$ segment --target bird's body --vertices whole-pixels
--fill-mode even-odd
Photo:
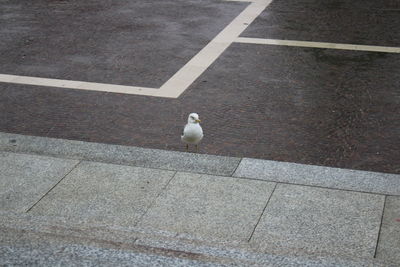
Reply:
[[[183,132],[182,136],[181,134],[181,139],[186,145],[187,150],[188,150],[188,146],[189,144],[196,145],[196,149],[203,137],[203,132],[202,128],[199,123],[200,122],[198,114],[194,113],[191,113],[188,118],[188,122],[185,126]]]
[[[198,123],[196,124],[190,124],[188,123],[185,127],[183,133],[183,134],[181,137],[182,141],[188,144],[192,144],[195,145],[199,144],[199,143],[203,137],[203,132],[201,127]]]

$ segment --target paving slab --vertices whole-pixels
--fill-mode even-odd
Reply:
[[[78,225],[66,219],[46,216],[33,216],[29,214],[15,214],[0,211],[0,248],[1,252],[0,264],[21,264],[39,261],[43,264],[54,265],[58,262],[66,262],[69,266],[74,262],[71,257],[82,262],[85,258],[78,257],[86,248],[91,252],[98,251],[94,257],[90,257],[88,264],[93,261],[97,267],[99,263],[94,259],[98,256],[111,261],[115,259],[121,266],[123,259],[107,252],[106,249],[118,249],[125,259],[135,263],[135,257],[130,257],[122,252],[127,251],[134,254],[141,253],[171,257],[190,260],[197,260],[211,264],[224,263],[236,266],[344,266],[398,266],[394,264],[390,265],[387,261],[374,259],[341,258],[328,256],[324,257],[283,255],[258,252],[249,249],[247,243],[235,247],[232,243],[218,244],[208,241],[200,242],[196,240],[177,238],[171,234],[167,239],[164,234],[152,231],[143,235],[141,228],[107,227],[100,227],[89,224],[85,225],[81,224]],[[171,266],[170,261],[165,264]],[[195,263],[186,263],[191,266]],[[107,267],[111,264],[107,262]],[[85,253],[83,255],[90,256]]]
[[[371,194],[301,186],[278,184],[258,225],[250,242],[255,248],[273,251],[290,251],[294,254],[308,253],[314,255],[338,255],[346,257],[365,258],[373,258],[379,231],[384,202],[384,196]]]
[[[38,201],[69,172],[78,164],[79,160],[60,159],[41,156],[11,153],[0,151],[0,209],[6,211],[25,212]]]
[[[68,175],[29,212],[34,215],[58,216],[67,218],[79,222],[87,222],[110,225],[134,226],[145,212],[152,202],[173,176],[175,172],[171,171],[158,170],[83,161]]]
[[[223,248],[210,247],[204,246],[196,246],[185,244],[181,241],[169,242],[163,242],[140,238],[134,242],[143,245],[153,247],[160,247],[182,251],[189,251],[196,254],[200,254],[204,253],[208,255],[223,257],[228,257],[234,259],[243,261],[233,266],[269,266],[274,267],[279,266],[286,267],[291,266],[296,267],[300,266],[315,267],[352,267],[379,266],[386,267],[391,266],[396,267],[396,265],[390,262],[373,259],[342,258],[326,256],[300,255],[293,256],[289,254],[285,255],[274,254],[255,252],[254,249],[250,250],[237,250],[227,246]]]
[[[400,262],[400,197],[392,196],[387,196],[386,200],[383,219],[380,234],[379,241],[377,249],[376,258],[384,260],[390,260],[394,262]]]
[[[298,184],[357,191],[394,195],[400,195],[400,175],[394,174],[371,172],[337,168],[282,162],[244,158],[239,165],[233,176],[236,177],[241,177],[259,179],[270,181],[288,183]]]
[[[295,40],[370,45],[385,46],[398,46],[400,39],[398,18],[399,14],[400,4],[396,1],[352,1],[336,0],[322,1],[311,0],[295,1],[275,0],[271,4],[247,29],[242,35],[244,37]]]
[[[31,232],[0,229],[1,236],[0,245],[0,264],[8,266],[20,265],[51,266],[133,266],[250,266],[281,266],[336,267],[391,266],[380,262],[370,260],[327,258],[297,257],[250,253],[245,251],[239,251],[229,248],[221,250],[211,247],[202,251],[196,251],[199,247],[195,247],[191,249],[187,247],[177,250],[172,246],[162,247],[158,244],[149,245],[129,246],[125,243],[115,242],[95,242],[87,240],[71,239],[67,236],[42,234]]]
[[[253,181],[242,179],[233,179],[230,177],[212,176],[187,173],[177,173],[167,188],[159,197],[140,222],[139,226],[143,227],[163,230],[177,233],[182,236],[186,235],[201,239],[206,239],[223,241],[238,242],[247,241],[251,234],[265,206],[270,195],[275,187],[275,183],[271,183],[260,181]]]
[[[212,267],[235,266],[233,265],[210,263],[176,257],[170,257],[147,253],[140,253],[129,251],[123,251],[116,249],[109,249],[85,246],[77,245],[59,245],[51,246],[39,244],[38,245],[0,246],[0,252],[3,256],[0,260],[0,264],[7,266],[144,266],[152,267],[155,266],[179,266]]]
[[[148,149],[137,147],[133,147],[69,140],[40,137],[28,136],[0,132],[0,150],[27,153],[31,153],[86,160],[127,165],[150,168],[157,168],[171,170],[194,172],[219,175],[231,176],[238,165],[241,159],[239,158],[209,155],[204,154],[184,153],[154,149]]]
[[[158,251],[151,248],[132,246],[123,247],[119,241],[107,243],[100,239],[90,240],[83,240],[55,234],[51,235],[26,231],[20,231],[5,229],[0,229],[0,265],[5,266],[226,266],[195,258],[174,256],[172,251]]]

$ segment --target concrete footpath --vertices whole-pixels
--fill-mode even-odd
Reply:
[[[397,266],[400,261],[400,175],[350,170],[245,158],[225,157],[47,138],[0,133],[0,265],[69,265],[206,266]]]

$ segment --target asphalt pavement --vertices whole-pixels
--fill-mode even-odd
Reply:
[[[298,1],[260,0],[251,2],[211,0],[193,1],[75,1],[1,1],[0,31],[2,35],[0,66],[0,130],[4,132],[178,151],[185,149],[180,140],[180,134],[189,113],[197,112],[202,120],[205,135],[199,153],[217,155],[254,158],[400,174],[399,123],[399,49],[395,47],[399,40],[398,21],[399,7],[397,1],[352,1],[330,0],[323,3],[311,0]],[[274,40],[278,45],[261,44],[266,40]],[[335,49],[317,48],[322,43]],[[167,97],[176,87],[179,92]],[[291,40],[290,45],[281,45],[286,40]],[[311,42],[302,46],[299,41]]]

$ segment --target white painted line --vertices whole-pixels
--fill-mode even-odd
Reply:
[[[392,47],[378,46],[362,45],[346,44],[334,43],[318,42],[300,41],[286,40],[268,39],[256,38],[238,37],[234,42],[242,43],[255,44],[274,45],[293,46],[315,48],[342,49],[343,50],[368,51],[375,52],[396,53],[400,53],[400,47]]]
[[[273,0],[259,0],[253,2],[244,10],[208,44],[162,86],[160,89],[168,95],[177,98],[215,61],[238,37],[248,26]]]
[[[14,76],[14,78],[11,83],[24,84],[34,85],[47,86],[51,86],[65,88],[77,88],[77,86],[81,83],[78,81],[73,81],[57,79],[42,78],[23,76]]]
[[[226,48],[232,44],[235,40],[260,13],[270,4],[272,0],[224,0],[227,1],[250,2],[249,6],[247,7],[225,28],[209,43],[173,76],[159,88],[151,88],[88,82],[45,78],[0,74],[0,82],[55,87],[84,90],[87,90],[129,94],[151,96],[171,98],[178,98],[217,58],[223,53]]]
[[[19,76],[4,74],[0,74],[0,81],[8,83],[10,83],[17,77]]]
[[[24,84],[42,86],[74,89],[89,90],[108,92],[121,93],[127,94],[150,95],[159,95],[159,89],[151,88],[116,85],[112,84],[96,83],[57,79],[42,78],[36,77],[22,76],[12,75],[0,74],[0,82],[12,83],[19,84]]]

